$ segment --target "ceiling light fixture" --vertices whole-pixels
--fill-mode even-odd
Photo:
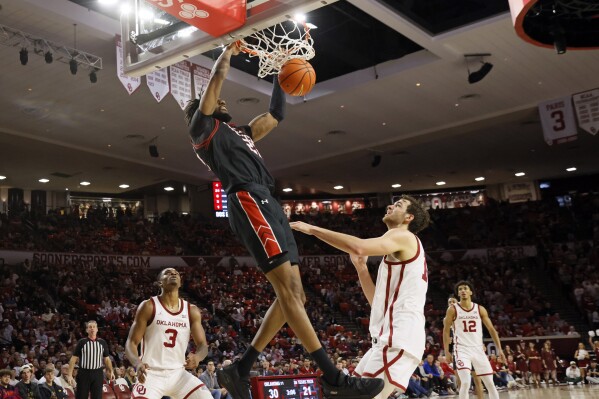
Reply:
[[[284,192],[289,192],[293,191],[292,188],[285,188],[281,190]]]
[[[480,176],[482,177],[477,177],[473,180],[478,181],[484,181],[485,179],[485,177],[484,177]]]
[[[80,185],[85,186],[87,186],[91,184],[91,183],[87,181],[84,181],[80,182]]]
[[[170,192],[170,191],[174,191],[174,188],[170,186],[166,186],[168,187],[164,187],[164,190]]]
[[[131,187],[127,184],[121,184],[120,186],[119,184],[119,188],[124,189]]]
[[[5,180],[7,177],[6,176],[0,175],[0,180]]]
[[[446,182],[444,181],[439,181],[435,183],[436,185],[441,186],[446,184]]]
[[[333,187],[335,190],[340,190],[344,188],[342,185],[337,185]]]
[[[516,178],[517,177],[520,177],[525,176],[525,173],[523,172],[519,172],[515,173]]]
[[[91,83],[96,83],[97,81],[96,69],[94,69],[90,72],[89,77]]]
[[[570,167],[565,170],[568,172],[572,172],[577,170],[577,168],[575,167]]]
[[[468,75],[468,83],[472,84],[476,83],[484,79],[491,70],[493,68],[493,64],[483,61],[484,57],[488,57],[492,55],[489,53],[477,53],[475,54],[465,54],[464,56],[466,60]],[[473,58],[479,58],[482,65],[478,70],[471,72],[469,68],[469,60]]]
[[[400,188],[401,186],[401,184],[399,184],[395,183],[397,184],[392,184],[391,187],[394,188]]]
[[[44,178],[37,180],[41,183],[47,183],[51,180]]]

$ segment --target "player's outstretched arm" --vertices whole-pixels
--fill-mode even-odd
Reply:
[[[361,287],[370,305],[372,305],[375,289],[376,286],[371,277],[368,269],[367,262],[368,257],[358,256],[354,255],[350,255],[350,258],[357,271]]]
[[[443,321],[443,343],[445,355],[448,363],[452,363],[452,355],[449,349],[449,345],[451,340],[450,333],[451,328],[452,324],[456,317],[456,311],[454,306],[449,306],[446,312],[446,315]]]
[[[145,370],[149,368],[148,365],[143,363],[139,357],[138,351],[138,347],[146,331],[146,327],[152,316],[154,306],[152,300],[144,300],[139,306],[136,312],[135,318],[129,332],[125,347],[125,355],[129,361],[137,371],[138,377],[141,383],[144,383],[146,374]]]
[[[271,99],[270,101],[269,112],[260,115],[252,120],[249,125],[252,131],[252,138],[254,142],[256,142],[263,138],[275,128],[285,117],[286,105],[286,99],[285,94],[281,89],[277,78],[275,76],[273,83],[273,87]]]
[[[361,256],[381,256],[404,250],[415,239],[413,234],[407,231],[398,229],[392,229],[388,231],[382,236],[376,238],[364,239],[342,233],[336,232],[302,222],[291,222],[290,225],[292,229],[314,236],[334,247],[350,254]]]
[[[494,342],[497,348],[498,353],[497,356],[501,359],[503,363],[507,363],[507,362],[503,353],[501,344],[499,336],[490,318],[489,318],[487,310],[482,306],[479,305],[479,312],[483,323],[486,327]]]
[[[186,369],[196,369],[200,361],[202,361],[208,355],[208,348],[206,336],[201,321],[201,313],[198,307],[194,305],[190,305],[190,314],[191,332],[196,348],[195,353],[190,353],[186,360]]]
[[[230,43],[221,54],[212,69],[210,80],[203,94],[200,102],[199,109],[204,115],[211,115],[214,111],[221,92],[222,87],[230,68],[230,59],[232,55],[237,55],[240,51],[239,46],[235,43]]]

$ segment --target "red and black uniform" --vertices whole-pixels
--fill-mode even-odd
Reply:
[[[254,144],[250,126],[235,127],[198,111],[193,118],[190,131],[193,147],[199,159],[213,171],[221,181],[228,196],[229,221],[233,231],[242,241],[265,273],[288,261],[292,264],[299,264],[299,257],[297,247],[287,218],[280,205],[271,194],[274,189],[274,179],[267,170],[261,155]]]
[[[0,399],[22,399],[16,387],[14,387],[10,385],[6,386],[0,385]]]

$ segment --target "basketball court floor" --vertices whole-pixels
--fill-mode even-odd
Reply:
[[[572,399],[593,398],[599,398],[599,385],[583,386],[562,386],[558,387],[538,388],[525,389],[504,391],[499,393],[500,399],[563,399],[568,398]],[[471,394],[469,398],[475,398],[475,395]],[[456,398],[459,396],[455,395],[450,398]],[[486,393],[484,397],[489,397]]]

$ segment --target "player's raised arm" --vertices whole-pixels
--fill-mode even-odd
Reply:
[[[498,357],[504,362],[502,363],[507,363],[502,348],[499,336],[490,318],[489,318],[487,310],[482,306],[479,305],[479,312],[483,323],[486,327],[494,342],[497,348],[497,353]]]
[[[196,348],[195,354],[188,355],[186,362],[186,369],[196,369],[200,361],[207,357],[208,351],[207,339],[201,321],[201,313],[198,307],[194,305],[190,305],[190,319],[191,335],[193,338]]]
[[[125,355],[129,361],[137,371],[141,383],[145,382],[145,371],[148,367],[147,365],[142,363],[138,353],[138,347],[145,333],[147,325],[151,320],[153,312],[153,304],[151,300],[146,300],[141,303],[136,312],[135,318],[129,332],[125,347]]]
[[[230,56],[239,54],[240,50],[237,44],[235,42],[228,45],[219,57],[213,67],[210,79],[200,101],[199,109],[202,114],[206,115],[210,115],[214,112],[217,102],[220,97],[221,89],[230,68]]]
[[[454,306],[449,306],[446,312],[446,315],[443,321],[443,343],[445,355],[449,364],[452,360],[452,355],[449,349],[449,345],[451,340],[450,333],[451,328],[452,324],[456,317],[456,311]]]

